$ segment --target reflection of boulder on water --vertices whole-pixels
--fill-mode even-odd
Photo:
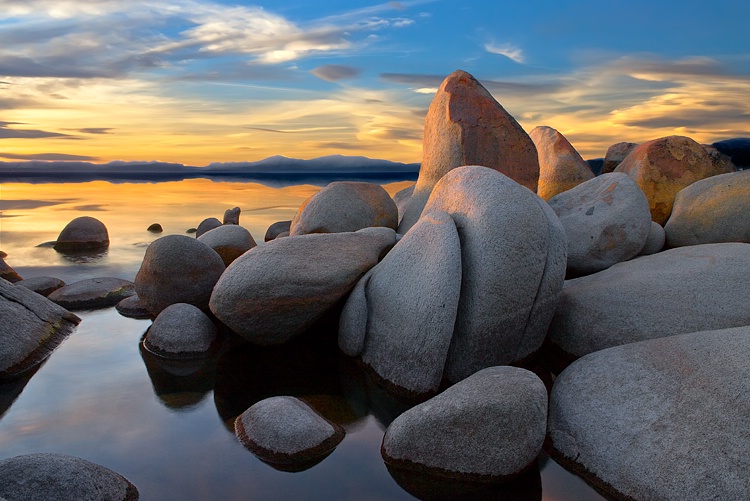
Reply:
[[[0,381],[0,419],[2,418],[22,392],[32,377],[46,361],[46,359],[39,364],[27,371],[23,373],[17,378],[5,381]]]
[[[67,261],[76,264],[95,264],[104,260],[107,256],[108,252],[108,248],[103,249],[81,250],[65,250],[55,249],[60,256]]]
[[[442,477],[426,472],[417,472],[386,464],[387,469],[398,485],[411,494],[424,501],[450,501],[466,499],[479,501],[490,500],[517,501],[533,501],[542,499],[542,485],[539,467],[534,463],[531,468],[521,474],[513,480],[505,482],[490,482],[472,481]]]
[[[152,384],[155,395],[167,408],[175,410],[187,409],[200,403],[214,387],[216,364],[216,358],[211,358],[184,360],[170,360],[159,357],[148,351],[140,342],[139,350]]]

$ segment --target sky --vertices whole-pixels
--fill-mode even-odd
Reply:
[[[276,155],[307,159],[332,154],[358,155],[404,162],[420,162],[423,118],[438,86],[455,69],[467,70],[482,83],[527,132],[540,124],[556,128],[587,158],[603,157],[608,146],[621,141],[639,142],[674,134],[685,135],[704,143],[750,135],[750,41],[747,34],[750,1],[601,0],[504,2],[498,1],[415,0],[380,3],[347,0],[308,1],[88,0],[0,0],[0,160],[166,161],[201,166],[214,162],[253,161]]]

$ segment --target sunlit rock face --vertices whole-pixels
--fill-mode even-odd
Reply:
[[[568,275],[583,275],[603,270],[616,263],[628,260],[638,255],[644,246],[651,228],[651,218],[648,199],[633,179],[623,173],[610,173],[599,176],[558,195],[549,200],[549,204],[558,216],[566,232],[568,256],[567,263]]]
[[[80,251],[95,250],[109,247],[109,240],[106,226],[100,221],[95,218],[87,216],[82,216],[70,221],[60,233],[54,245],[55,250],[62,251]]]
[[[740,171],[716,176],[696,182],[682,190],[676,196],[672,214],[665,227],[668,246],[674,247],[707,243],[730,242],[750,242],[750,171]]]
[[[395,230],[382,228],[365,228],[357,232],[312,234],[277,239],[252,249],[233,262],[217,282],[210,299],[210,309],[217,317],[234,331],[254,343],[264,345],[281,344],[302,332],[332,307],[352,289],[361,276],[376,264],[382,256],[396,243]]]
[[[625,142],[622,142],[611,145],[606,151],[601,171],[601,174],[610,173],[614,171],[619,165],[638,145],[638,143]]]
[[[44,360],[67,336],[80,321],[80,318],[42,296],[24,287],[0,279],[0,353],[0,381],[16,377]]]
[[[22,500],[92,501],[96,500],[135,501],[139,499],[138,489],[123,476],[103,466],[76,457],[60,454],[38,453],[14,457],[0,461],[0,497],[9,500]]]
[[[528,135],[518,123],[473,76],[460,70],[451,74],[443,81],[432,102],[425,119],[422,163],[413,195],[407,204],[398,231],[403,234],[416,223],[435,184],[449,171],[463,165],[482,165],[499,171],[536,193],[539,174],[539,164],[534,144]]]
[[[665,224],[671,213],[675,196],[680,190],[701,179],[726,172],[722,167],[716,168],[709,155],[703,147],[692,139],[681,136],[669,136],[641,144],[632,151],[615,170],[629,175],[636,181],[646,195],[649,201],[653,220],[661,225]]]
[[[448,213],[456,224],[461,246],[461,292],[454,331],[444,374],[449,381],[456,382],[485,367],[506,364],[523,359],[538,349],[543,341],[562,289],[566,266],[566,236],[559,219],[548,205],[535,194],[506,176],[492,169],[478,166],[465,166],[451,171],[437,183],[423,212],[442,211]]]
[[[12,283],[15,283],[23,280],[23,278],[9,265],[5,262],[3,258],[0,258],[0,278],[8,281]]]
[[[575,362],[559,375],[551,392],[548,435],[553,457],[562,464],[583,476],[593,485],[605,491],[610,499],[746,499],[750,488],[750,435],[747,429],[747,418],[750,412],[747,396],[750,391],[750,328],[746,327],[692,333],[624,345],[592,353]]]
[[[291,236],[318,233],[352,232],[369,227],[386,227],[396,230],[398,223],[398,211],[395,203],[382,186],[372,183],[344,181],[331,183],[305,201],[299,209],[292,221],[289,230]]]
[[[381,450],[386,463],[413,469],[424,469],[456,478],[500,479],[520,473],[534,461],[541,450],[546,431],[547,411],[547,391],[541,380],[532,372],[517,367],[503,366],[487,368],[456,384],[435,397],[406,411],[394,420],[386,431]]]
[[[249,250],[257,245],[254,239],[248,230],[241,226],[232,223],[222,225],[207,232],[198,237],[198,241],[202,242],[217,252],[226,266],[230,264],[237,258]]]
[[[570,189],[586,181],[594,178],[594,174],[586,162],[563,135],[551,127],[539,126],[532,130],[529,134],[537,149],[540,169],[537,193],[543,200],[548,200],[554,196]]]

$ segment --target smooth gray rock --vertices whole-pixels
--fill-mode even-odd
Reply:
[[[750,326],[722,330],[685,334],[615,347],[590,354],[576,361],[557,377],[551,394],[548,435],[555,459],[616,499],[705,500],[746,499],[750,490],[750,434],[747,423],[750,412]]]
[[[74,219],[66,225],[59,235],[54,245],[54,249],[60,251],[79,251],[96,250],[108,247],[110,243],[106,226],[100,221],[95,218],[87,216],[83,216]]]
[[[280,234],[286,232],[288,235],[291,224],[291,220],[287,221],[279,221],[274,223],[269,226],[264,237],[264,241],[268,242],[277,238]]]
[[[425,214],[434,211],[446,211],[455,221],[461,243],[462,284],[457,317],[445,372],[448,381],[456,382],[485,367],[505,364],[523,359],[537,350],[543,342],[563,284],[566,261],[566,239],[563,227],[547,203],[529,190],[497,171],[479,166],[464,166],[450,171],[436,185],[424,209]]]
[[[17,284],[25,287],[33,291],[46,297],[47,296],[56,290],[66,286],[65,282],[57,278],[51,277],[34,277],[17,282]]]
[[[206,310],[213,287],[225,269],[222,259],[214,250],[196,239],[181,235],[169,235],[153,241],[146,250],[143,261],[135,279],[135,290],[145,307],[155,316],[170,304],[181,303],[188,303]]]
[[[165,358],[173,358],[182,359],[203,357],[211,348],[217,337],[217,330],[210,318],[198,308],[190,304],[182,303],[177,303],[169,306],[160,312],[147,332],[144,341],[144,346],[150,351]]]
[[[115,306],[116,310],[123,316],[130,318],[141,319],[146,319],[152,317],[151,313],[144,306],[137,294],[133,294],[133,295],[123,299]]]
[[[395,232],[388,228],[368,228],[356,232],[311,234],[274,240],[252,249],[233,262],[217,282],[210,299],[210,308],[214,315],[234,331],[254,343],[267,345],[283,343],[302,332],[346,295],[356,283],[395,243]]]
[[[431,212],[423,216],[383,259],[362,278],[348,299],[341,316],[339,335],[339,343],[345,354],[358,356],[392,387],[411,396],[419,396],[435,393],[440,385],[452,337],[461,287],[461,251],[459,238],[453,219],[444,212]]]
[[[454,385],[435,397],[403,413],[392,422],[386,431],[381,450],[386,463],[409,469],[426,470],[453,476],[481,479],[500,479],[514,476],[526,469],[536,458],[542,448],[545,436],[547,416],[547,392],[543,383],[533,372],[516,367],[500,366],[487,368]]]
[[[217,252],[226,266],[230,264],[238,257],[257,245],[249,231],[243,227],[233,223],[231,224],[226,224],[208,231],[197,239]]]
[[[714,176],[694,183],[680,191],[675,198],[672,214],[664,227],[668,247],[675,247],[708,243],[731,242],[750,242],[750,170],[746,170]]]
[[[406,205],[413,194],[415,188],[415,184],[413,184],[403,189],[394,194],[393,199],[397,207],[398,213],[398,218],[400,222],[404,214],[405,209]]]
[[[52,301],[69,310],[76,310],[106,308],[117,305],[122,299],[136,294],[133,282],[117,278],[107,277],[83,280],[67,285],[52,292],[48,297]]]
[[[103,466],[79,458],[61,454],[37,453],[0,460],[0,495],[9,501],[21,500],[28,501],[135,501],[139,499],[138,489],[123,476]]]
[[[306,200],[299,209],[292,220],[290,228],[290,236],[318,233],[352,232],[369,227],[387,227],[395,230],[398,225],[398,211],[395,203],[384,189],[378,184],[362,182],[343,181],[333,182]]]
[[[569,275],[580,275],[593,273],[607,268],[616,263],[628,260],[638,255],[646,243],[651,227],[651,217],[649,203],[645,195],[636,182],[624,173],[607,173],[583,183],[550,199],[548,203],[558,216],[565,230],[567,238],[567,270]]]
[[[241,211],[240,207],[234,207],[234,208],[226,210],[223,217],[223,224],[228,225],[239,225],[239,220]]]
[[[0,351],[0,380],[15,377],[48,357],[51,352],[60,344],[80,321],[79,317],[42,296],[24,287],[14,285],[5,280],[0,279]]]
[[[665,231],[663,227],[657,223],[652,221],[648,236],[644,245],[639,254],[643,256],[658,253],[664,248],[666,237]]]
[[[22,281],[23,279],[16,271],[5,262],[3,258],[0,258],[0,278],[8,281],[14,283]]]
[[[212,218],[207,218],[202,221],[198,226],[195,233],[196,238],[200,237],[200,236],[209,231],[222,225],[222,222],[216,218],[210,217]]]
[[[253,405],[235,420],[235,432],[241,443],[263,461],[273,464],[282,464],[307,462],[328,454],[340,443],[344,436],[344,430],[338,425],[327,420],[306,403],[294,397],[286,396],[278,396],[262,400]]]
[[[750,325],[750,310],[747,306],[750,280],[750,244],[738,243],[725,243],[676,248],[617,264],[599,273],[567,281],[549,331],[548,340],[568,354],[577,357],[613,346],[683,333]]]

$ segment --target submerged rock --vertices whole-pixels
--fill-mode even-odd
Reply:
[[[144,346],[152,352],[165,358],[187,359],[203,357],[209,351],[216,339],[217,335],[216,327],[207,315],[197,307],[184,303],[177,303],[169,306],[160,312],[147,332],[144,341]]]
[[[135,294],[135,287],[133,282],[117,278],[106,277],[82,280],[65,286],[54,291],[47,297],[52,301],[70,310],[94,309],[111,307],[116,305],[123,299]]]
[[[53,292],[65,286],[65,282],[57,278],[51,277],[34,277],[17,282],[17,284],[25,287],[33,291],[46,297]]]
[[[77,251],[100,250],[109,246],[109,240],[107,228],[102,222],[95,218],[87,216],[83,216],[74,219],[66,225],[59,235],[54,245],[55,250],[66,252],[71,251]]]

